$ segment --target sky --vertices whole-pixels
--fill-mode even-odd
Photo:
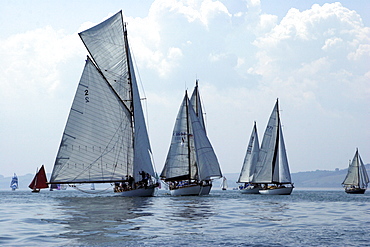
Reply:
[[[270,114],[278,97],[285,142],[291,172],[343,169],[348,167],[348,162],[358,149],[364,163],[370,163],[370,17],[370,2],[355,0],[338,1],[238,0],[205,0],[103,1],[3,0],[0,14],[0,174],[6,176],[34,173],[43,163],[47,172],[51,172],[74,95],[88,54],[77,34],[102,21],[121,10],[128,25],[128,38],[135,60],[143,101],[156,170],[161,172],[166,158],[177,113],[186,90],[192,91],[198,78],[199,88],[206,114],[207,133],[216,153],[223,173],[236,173],[240,172],[254,121],[256,120],[260,143]]]

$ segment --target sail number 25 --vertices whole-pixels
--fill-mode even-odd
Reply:
[[[84,91],[85,95],[84,93],[85,97],[85,103],[88,103],[89,101],[89,95],[88,97],[89,93],[88,89],[87,89]]]

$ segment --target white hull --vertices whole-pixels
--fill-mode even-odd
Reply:
[[[259,194],[260,188],[258,187],[250,186],[245,188],[244,188],[240,190],[242,194]]]
[[[133,190],[125,191],[121,192],[117,192],[117,195],[125,197],[149,197],[154,196],[155,188],[156,187],[152,186],[145,189],[146,188],[141,188]]]
[[[261,189],[260,188],[259,193],[265,195],[290,195],[293,189],[293,187],[282,187],[280,188],[263,189]]]
[[[184,186],[179,188],[172,189],[170,190],[171,194],[171,196],[196,196],[200,194],[201,190],[201,186],[199,185],[192,185],[188,186]]]
[[[209,195],[210,191],[212,187],[212,184],[208,184],[210,185],[202,185],[200,189],[199,195]]]

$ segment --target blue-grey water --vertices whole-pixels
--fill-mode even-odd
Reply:
[[[341,191],[317,190],[294,190],[291,196],[244,195],[232,190],[212,190],[210,196],[196,197],[170,197],[163,191],[159,191],[156,197],[146,198],[127,198],[112,196],[108,194],[89,194],[69,189],[65,191],[42,191],[37,194],[26,191],[0,191],[0,246],[370,246],[370,192],[363,195],[349,195]]]

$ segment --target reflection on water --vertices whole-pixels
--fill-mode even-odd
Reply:
[[[67,246],[226,246],[336,246],[340,245],[353,246],[364,246],[370,242],[370,230],[367,226],[370,222],[370,193],[351,196],[341,191],[294,191],[291,196],[244,195],[234,191],[213,191],[209,196],[195,197],[171,197],[162,190],[158,196],[150,198],[130,198],[95,195],[87,195],[80,192],[67,190],[54,192],[43,191],[36,195],[28,191],[0,192],[0,225],[1,231],[0,246]]]

